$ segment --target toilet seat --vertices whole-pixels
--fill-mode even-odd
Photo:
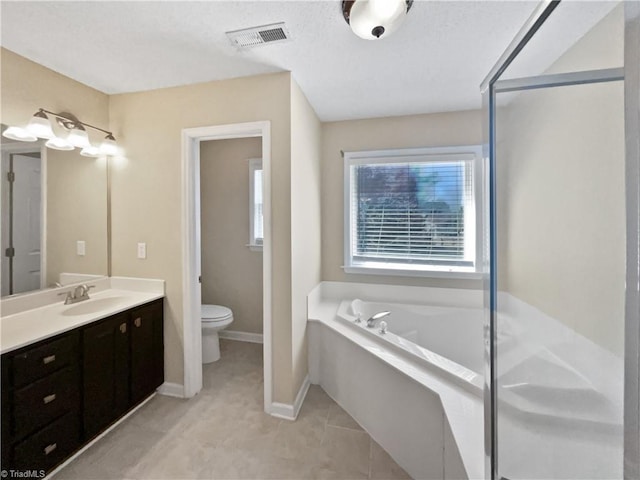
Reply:
[[[232,311],[228,308],[223,306],[217,305],[201,305],[201,319],[203,323],[213,323],[224,322],[232,318]]]

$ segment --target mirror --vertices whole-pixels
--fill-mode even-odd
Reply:
[[[93,158],[81,156],[78,150],[62,151],[45,148],[43,142],[13,142],[3,137],[1,145],[1,182],[0,186],[1,206],[1,293],[2,297],[75,282],[94,277],[104,276],[108,274],[107,237],[107,158]]]

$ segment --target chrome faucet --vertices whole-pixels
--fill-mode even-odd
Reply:
[[[366,322],[366,326],[369,328],[373,328],[378,320],[379,320],[390,315],[392,313],[389,311],[383,311],[375,314],[370,317]]]
[[[77,303],[86,300],[90,299],[88,293],[91,288],[95,288],[95,285],[89,285],[83,284],[76,286],[73,290],[69,290],[65,292],[58,293],[58,295],[66,295],[64,303],[66,305]]]

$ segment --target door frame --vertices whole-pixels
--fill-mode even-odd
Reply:
[[[12,154],[29,153],[39,152],[41,164],[41,182],[40,231],[40,248],[41,252],[40,259],[40,289],[47,288],[47,270],[46,266],[47,254],[47,156],[47,149],[41,141],[26,144],[23,142],[5,142],[3,141],[0,150],[3,159],[7,156]],[[4,258],[4,252],[0,252],[0,253]],[[4,180],[1,184],[4,185]]]
[[[271,195],[271,121],[258,121],[252,122],[182,129],[182,297],[184,364],[184,397],[189,398],[195,396],[202,388],[202,351],[199,284],[198,278],[200,274],[200,241],[199,237],[200,225],[200,142],[204,141],[243,138],[262,137],[263,185],[263,215],[264,219],[263,260],[263,340],[264,376],[264,409],[269,412],[272,401],[272,290],[271,286],[272,270]]]

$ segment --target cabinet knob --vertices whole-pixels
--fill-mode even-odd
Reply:
[[[52,443],[54,444],[47,445],[44,449],[45,456],[46,455],[48,455],[57,449],[57,443]]]
[[[45,396],[43,399],[43,403],[46,404],[53,402],[56,398],[56,394],[52,394]]]
[[[44,365],[54,362],[56,359],[56,355],[51,355],[44,357],[43,360],[42,359]]]
[[[121,332],[122,333],[126,333],[127,329],[127,327],[126,323],[122,323],[119,328]]]
[[[136,327],[140,327],[141,325],[141,317],[139,317],[134,320],[134,323]]]

